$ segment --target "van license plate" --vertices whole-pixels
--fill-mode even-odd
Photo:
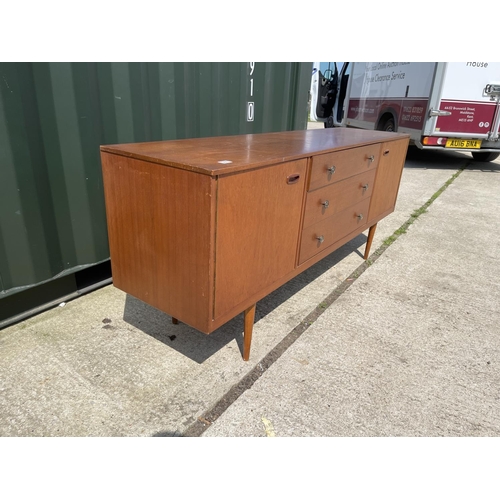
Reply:
[[[449,148],[468,149],[479,149],[481,146],[482,140],[460,139],[451,139],[451,138],[447,140],[445,147]]]

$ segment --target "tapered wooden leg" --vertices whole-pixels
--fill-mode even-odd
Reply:
[[[376,230],[377,224],[374,224],[374,225],[370,227],[366,244],[364,256],[364,260],[367,260],[369,255],[370,250],[374,235]]]
[[[255,314],[256,304],[255,304],[244,311],[244,339],[243,358],[244,362],[249,360],[252,335]]]
[[[172,318],[172,323],[176,325],[179,323],[178,319],[173,317]]]

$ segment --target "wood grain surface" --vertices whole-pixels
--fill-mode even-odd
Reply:
[[[304,229],[302,235],[299,263],[303,263],[313,256],[336,242],[346,235],[350,234],[365,226],[368,216],[368,210],[371,199],[368,198],[342,211]]]
[[[382,144],[381,155],[375,181],[374,191],[371,198],[371,202],[369,214],[369,221],[373,221],[383,214],[394,210],[405,160],[408,143],[408,139],[401,139],[394,142],[387,142]]]
[[[102,160],[111,261],[114,286],[167,313],[177,319],[202,331],[207,331],[211,322],[213,297],[214,228],[215,208],[215,180],[207,176],[177,169],[166,169],[156,164],[110,154],[102,153]]]
[[[409,139],[408,135],[352,129],[327,129],[107,146],[101,146],[101,154],[112,269],[115,286],[172,316],[172,322],[181,321],[205,333],[210,333],[241,312],[245,312],[244,358],[248,358],[256,302],[371,226],[367,255],[378,220],[393,212]],[[336,166],[334,174],[327,174],[327,166]]]
[[[331,151],[395,140],[403,135],[387,132],[337,128],[324,129],[217,137],[101,146],[101,151],[139,159],[215,176],[293,160]]]
[[[360,173],[366,172],[370,170],[375,171],[380,155],[380,144],[354,148],[331,153],[318,155],[313,158],[309,186],[309,191],[338,182],[344,179]],[[332,173],[327,169],[331,168],[336,170]]]
[[[300,232],[300,224],[305,184],[306,160],[299,160],[226,177],[219,178],[217,213],[215,300],[215,318],[223,314],[259,291],[293,270],[295,266],[297,245]],[[289,175],[300,174],[299,180],[291,185],[287,183]]]
[[[312,191],[307,194],[303,227],[307,227],[341,211],[350,206],[370,197],[372,193],[376,171],[373,168],[368,171],[328,186]]]

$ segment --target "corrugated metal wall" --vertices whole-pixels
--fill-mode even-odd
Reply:
[[[0,309],[2,305],[1,298],[99,263],[109,258],[99,151],[100,144],[108,144],[300,129],[306,128],[308,95],[312,63],[216,63],[0,63]],[[255,103],[248,122],[248,102]],[[10,314],[4,308],[0,320]]]

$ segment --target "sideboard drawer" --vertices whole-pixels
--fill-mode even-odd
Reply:
[[[376,171],[370,168],[368,171],[319,189],[309,192],[307,195],[303,227],[305,228],[315,223],[325,219],[349,207],[370,197],[372,193]]]
[[[302,231],[301,244],[299,258],[299,265],[307,260],[342,238],[353,232],[358,228],[366,224],[370,202],[370,198],[369,198],[340,212],[306,228]]]
[[[366,146],[315,156],[312,159],[312,166],[310,180],[308,190],[310,191],[339,181],[357,174],[370,170],[375,170],[380,156],[380,144]]]

